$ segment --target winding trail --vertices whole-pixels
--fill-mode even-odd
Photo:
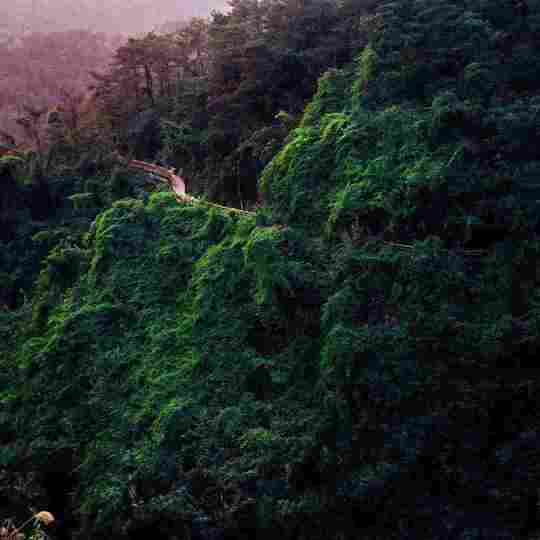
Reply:
[[[115,152],[119,161],[123,163],[130,169],[145,172],[156,177],[161,181],[166,183],[174,193],[177,201],[182,204],[196,204],[216,208],[233,213],[248,216],[255,216],[256,212],[229,207],[206,201],[201,200],[187,194],[185,181],[182,177],[175,174],[175,169],[165,167],[134,159],[130,160],[121,155],[119,152]],[[474,259],[483,257],[489,254],[489,250],[483,249],[444,249],[440,251],[461,255]],[[398,251],[401,251],[413,255],[415,249],[414,245],[407,244],[378,239],[380,243],[389,246]],[[0,144],[0,157],[7,156],[23,156],[24,152],[20,150],[20,148],[9,145]]]
[[[208,207],[213,207],[230,212],[248,216],[255,216],[255,212],[243,210],[236,208],[228,207],[198,199],[187,194],[185,182],[182,177],[175,174],[175,170],[138,160],[128,160],[119,154],[118,156],[130,169],[143,171],[155,176],[160,180],[167,183],[176,196],[177,201],[183,204],[190,203],[201,204]],[[490,250],[480,249],[455,249],[443,249],[442,251],[448,253],[453,253],[474,259],[486,256]],[[415,249],[415,245],[406,244],[379,239],[380,243],[391,247],[395,250],[413,255]]]
[[[170,188],[175,194],[177,201],[184,204],[188,203],[195,204],[201,204],[205,206],[218,208],[226,211],[248,216],[254,216],[255,212],[248,211],[230,207],[223,206],[218,204],[200,200],[187,194],[185,182],[183,178],[175,174],[175,170],[138,160],[125,160],[125,158],[120,158],[127,163],[127,167],[131,169],[146,172],[156,177],[161,181],[167,183]]]
[[[256,212],[252,212],[230,207],[223,206],[218,204],[200,200],[187,194],[186,189],[185,182],[183,178],[174,174],[175,169],[168,169],[164,167],[137,160],[129,160],[126,165],[132,169],[147,172],[157,177],[162,181],[167,183],[174,192],[178,201],[182,203],[194,203],[203,204],[206,206],[214,207],[241,214],[253,216]],[[453,250],[442,250],[448,252],[453,251],[454,253],[463,254],[472,257],[484,256],[489,252],[486,250],[477,250],[455,249]],[[415,246],[396,242],[381,240],[382,243],[400,251],[407,252],[413,251]]]

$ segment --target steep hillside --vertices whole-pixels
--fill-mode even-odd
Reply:
[[[169,193],[118,200],[99,213],[88,232],[54,248],[45,259],[33,297],[18,310],[0,314],[0,474],[6,486],[23,484],[25,489],[0,488],[0,507],[14,513],[30,503],[54,511],[77,538],[354,539],[532,539],[539,534],[540,381],[536,367],[540,338],[538,170],[540,159],[534,143],[540,129],[538,2],[474,1],[455,3],[401,0],[379,5],[369,21],[369,43],[346,68],[327,70],[301,119],[262,174],[259,185],[265,206],[249,217],[180,203]]]

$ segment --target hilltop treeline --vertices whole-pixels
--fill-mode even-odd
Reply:
[[[252,203],[257,200],[257,178],[264,166],[275,153],[292,125],[299,119],[307,100],[314,92],[318,78],[328,67],[340,67],[349,62],[366,37],[367,15],[375,2],[337,2],[330,0],[278,1],[233,0],[228,14],[215,12],[209,20],[193,19],[189,25],[178,32],[167,34],[151,34],[132,40],[117,50],[111,71],[98,79],[96,92],[98,109],[109,121],[112,131],[139,157],[159,157],[182,168],[191,190],[231,204]]]

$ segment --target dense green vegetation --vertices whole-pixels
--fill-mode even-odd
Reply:
[[[194,109],[186,109],[181,131],[162,130],[156,151],[193,160],[185,166],[197,179],[208,175],[205,194],[212,198],[220,162],[229,178],[222,186],[247,185],[243,168],[257,176],[264,206],[250,217],[195,205],[179,205],[172,194],[158,190],[148,195],[126,171],[115,170],[107,152],[70,164],[65,148],[45,173],[3,157],[1,215],[13,232],[2,238],[2,297],[10,309],[0,313],[0,479],[21,489],[0,488],[0,506],[13,514],[28,505],[43,505],[59,515],[74,538],[175,538],[400,539],[534,539],[540,531],[538,459],[540,455],[538,354],[540,332],[538,175],[540,159],[533,142],[540,134],[539,58],[540,2],[400,0],[351,12],[353,2],[284,2],[332,11],[333,28],[349,29],[351,51],[338,62],[301,60],[314,75],[324,72],[300,116],[282,110],[280,127],[271,124],[281,108],[279,88],[258,86],[257,95],[270,103],[266,117],[234,108],[248,98],[236,90],[235,98],[214,115],[202,99],[209,124],[187,127]],[[207,145],[202,155],[189,145],[237,113],[246,137],[225,138],[232,149]],[[280,3],[237,1],[231,15],[213,17],[232,33],[235,24],[252,24],[255,7],[276,9]],[[263,169],[229,167],[228,157],[247,151],[265,156]],[[136,144],[117,117],[109,116],[120,142]],[[233,206],[242,199],[233,188],[220,191],[219,199]],[[33,207],[39,188],[57,203]],[[267,130],[281,130],[279,138],[268,143]],[[41,211],[42,228],[27,216]]]

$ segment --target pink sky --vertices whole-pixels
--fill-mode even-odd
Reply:
[[[184,19],[194,16],[207,16],[212,9],[224,10],[227,6],[227,0],[11,0],[0,2],[0,30],[7,27],[11,32],[32,31],[51,31],[78,28],[96,31],[116,32],[129,34],[151,30],[166,22]]]

